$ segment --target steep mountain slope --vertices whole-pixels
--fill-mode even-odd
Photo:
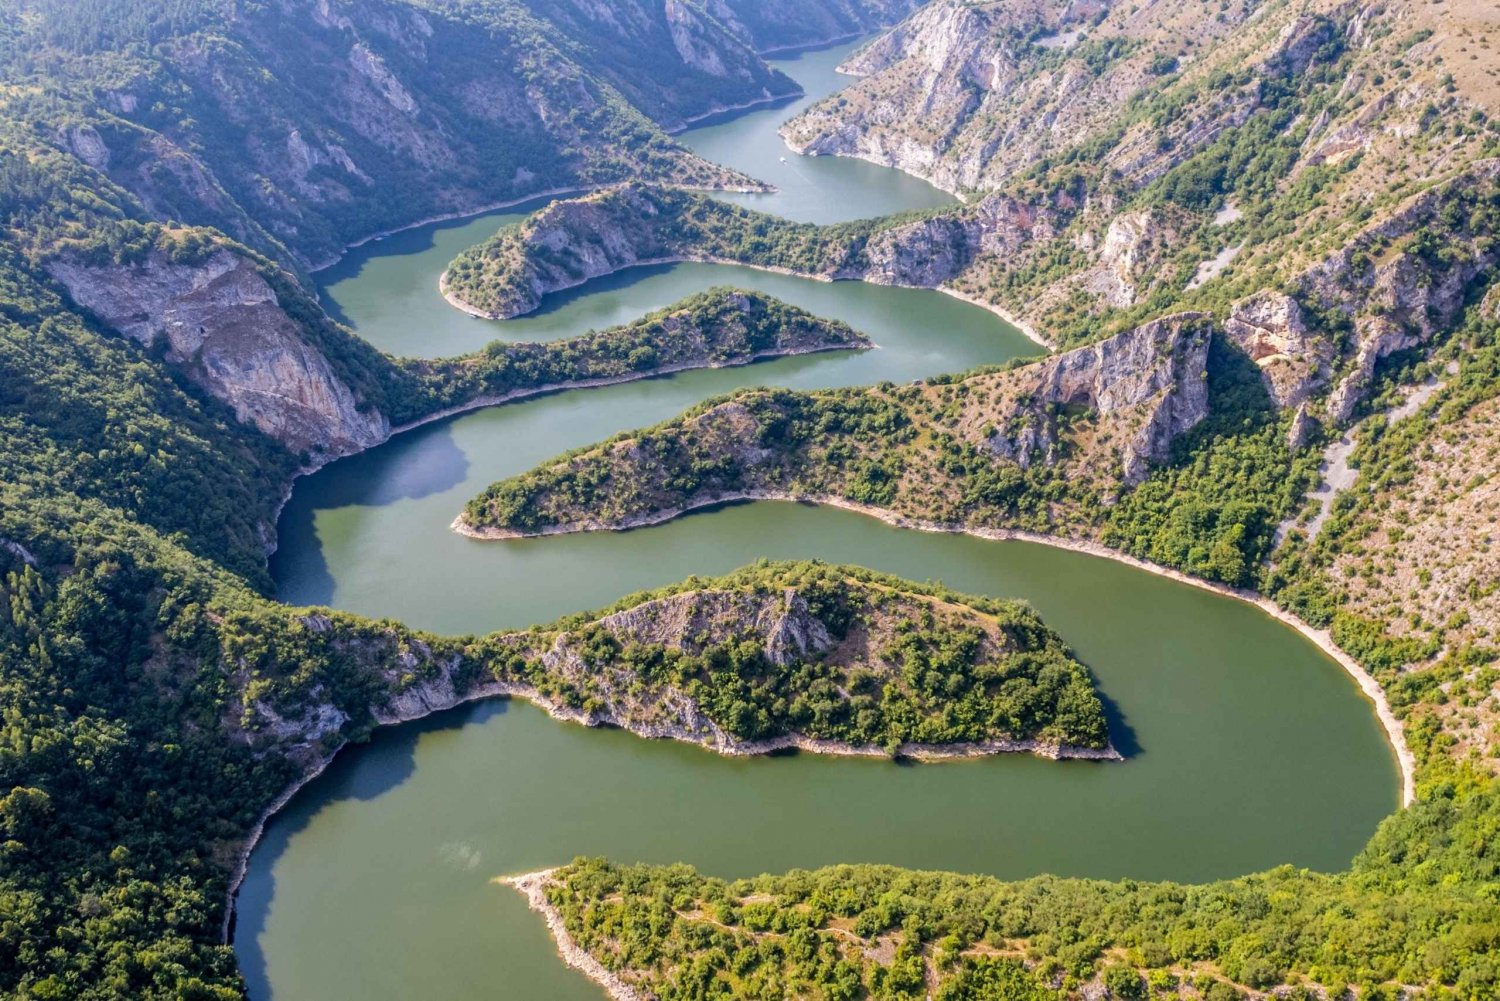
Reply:
[[[926,0],[705,0],[708,10],[734,31],[762,51],[809,46],[854,36],[894,23],[918,8]]]
[[[690,6],[676,5],[677,21],[652,4],[614,5],[615,21],[598,22],[559,2],[555,22],[516,0],[415,4],[392,0],[280,0],[267,4],[204,4],[195,16],[140,27],[127,20],[135,5],[103,3],[98,25],[71,4],[8,1],[8,14],[25,28],[9,49],[8,76],[17,83],[0,101],[0,115],[38,124],[40,133],[133,192],[155,217],[212,226],[273,257],[292,256],[304,265],[324,264],[348,242],[429,215],[461,212],[559,187],[583,186],[642,175],[694,186],[751,185],[749,180],[702,161],[668,140],[660,129],[722,106],[795,92],[793,82],[770,70],[739,40]],[[112,31],[143,35],[127,48],[111,48]],[[409,194],[399,201],[377,197],[396,188]]]
[[[908,387],[806,393],[754,389],[706,405],[678,420],[588,449],[491,488],[468,504],[461,526],[476,535],[496,537],[629,527],[661,521],[692,509],[746,497],[811,497],[876,509],[923,522],[993,528],[1015,525],[1058,531],[1073,521],[1092,528],[1093,517],[1120,488],[1144,480],[1151,464],[1169,458],[1173,442],[1201,422],[1208,412],[1208,330],[1201,315],[1168,317],[1100,343],[1013,370]],[[1051,503],[1036,502],[1045,491]]]

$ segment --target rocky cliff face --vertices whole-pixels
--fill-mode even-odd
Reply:
[[[762,650],[769,663],[784,667],[796,661],[824,654],[834,645],[826,624],[813,615],[805,597],[792,588],[783,589],[779,594],[764,595],[715,590],[701,591],[660,602],[650,602],[603,617],[599,624],[624,641],[660,645],[692,652],[701,651],[749,633],[762,640]]]
[[[831,256],[825,274],[836,279],[856,279],[876,283],[935,288],[949,283],[986,259],[1003,258],[1034,240],[1047,240],[1055,236],[1073,207],[1065,200],[1023,200],[995,193],[957,211],[909,223],[884,227],[850,242],[843,257]]]
[[[1174,58],[1180,44],[1169,44],[1161,28],[1181,26],[1192,45],[1222,36],[1244,19],[1252,4],[1233,2],[1212,19],[1194,15],[1195,4],[1170,0],[1138,18],[1136,8],[1059,0],[1029,0],[1020,4],[976,5],[954,0],[941,0],[920,10],[851,60],[844,69],[868,79],[807,111],[782,129],[788,144],[801,152],[855,156],[916,173],[949,190],[995,188],[1035,161],[1080,143],[1113,125],[1127,100],[1157,82],[1159,60]]]
[[[229,405],[238,417],[298,453],[320,456],[347,454],[381,442],[389,435],[389,423],[376,409],[364,405],[285,310],[256,262],[223,248],[194,265],[175,264],[158,250],[137,265],[96,265],[65,256],[52,261],[47,268],[77,302],[107,324],[146,347],[162,346],[166,357],[208,393]]]
[[[1206,370],[1209,339],[1207,316],[1188,312],[1160,319],[1095,344],[1056,356],[1021,371],[1006,387],[1007,403],[996,409],[985,408],[977,415],[999,428],[985,443],[994,454],[1026,466],[1036,457],[1055,462],[1063,436],[1056,408],[1083,408],[1118,428],[1119,455],[1125,483],[1137,483],[1146,476],[1152,464],[1167,459],[1172,441],[1204,420],[1209,410]]]
[[[1439,332],[1451,328],[1464,308],[1474,283],[1500,260],[1483,220],[1500,204],[1500,160],[1477,161],[1456,177],[1414,197],[1297,277],[1295,297],[1278,292],[1261,292],[1234,305],[1225,327],[1227,334],[1260,366],[1272,397],[1279,406],[1294,408],[1326,393],[1315,410],[1332,427],[1346,423],[1365,394],[1380,360],[1397,352],[1429,343]],[[1303,304],[1320,312],[1318,324],[1309,323]],[[1332,329],[1332,322],[1341,322],[1347,330]]]
[[[1235,304],[1225,324],[1226,333],[1260,369],[1272,399],[1281,407],[1299,407],[1320,386],[1326,383],[1335,349],[1329,339],[1317,336],[1308,325],[1300,302],[1284,293],[1267,291]]]

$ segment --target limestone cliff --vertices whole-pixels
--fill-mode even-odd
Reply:
[[[1241,1],[1228,5],[1214,18],[1200,17],[1197,4],[1171,0],[1145,11],[1108,4],[1037,0],[1001,5],[980,5],[944,0],[926,6],[852,59],[844,69],[869,78],[785,125],[787,143],[801,152],[857,156],[919,174],[950,190],[994,188],[1042,157],[1066,150],[1113,126],[1128,100],[1157,81],[1152,67],[1176,52],[1185,35],[1194,45],[1224,36],[1243,20],[1253,5]]]
[[[1100,342],[1043,361],[1019,376],[1009,398],[1014,401],[1007,410],[980,412],[987,421],[1000,427],[985,443],[995,453],[1025,466],[1037,455],[1053,462],[1060,443],[1054,407],[1083,407],[1104,419],[1122,421],[1122,469],[1124,482],[1132,485],[1145,477],[1152,463],[1167,459],[1172,441],[1204,420],[1209,408],[1206,374],[1209,335],[1206,315],[1190,313],[1163,318]]]
[[[281,304],[259,263],[222,247],[195,264],[176,264],[158,249],[136,265],[94,264],[77,257],[58,257],[47,268],[79,305],[147,348],[157,347],[205,391],[229,405],[237,417],[297,452],[316,456],[348,454],[375,445],[387,437],[391,426],[383,415],[363,402]]]
[[[1369,387],[1377,364],[1393,353],[1428,344],[1457,321],[1475,281],[1500,259],[1484,223],[1483,209],[1500,204],[1500,160],[1477,161],[1454,177],[1409,199],[1298,276],[1294,296],[1266,290],[1234,305],[1225,330],[1261,368],[1273,398],[1281,407],[1294,407],[1327,393],[1316,411],[1335,427],[1347,422]],[[1309,323],[1305,308],[1317,310],[1319,323]]]

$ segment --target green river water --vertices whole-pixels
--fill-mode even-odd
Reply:
[[[717,283],[753,286],[868,332],[877,350],[807,357],[541,398],[431,424],[301,481],[283,515],[273,568],[283,600],[327,604],[454,634],[526,626],[690,575],[722,573],[761,557],[851,562],[976,593],[1028,599],[1089,663],[1112,710],[1112,738],[1129,759],[1119,764],[1046,761],[1019,756],[922,766],[804,756],[724,760],[700,749],[559,724],[527,705],[492,701],[379,734],[368,746],[346,752],[269,825],[240,894],[236,946],[256,1001],[551,999],[597,1001],[603,992],[560,962],[541,920],[491,878],[596,853],[624,861],[687,862],[728,877],[853,860],[1020,876],[1036,873],[1191,880],[1229,876],[1286,862],[1323,869],[1341,868],[1397,802],[1397,769],[1370,707],[1336,665],[1302,637],[1249,606],[1101,559],[1038,546],[902,531],[847,512],[788,504],[744,504],[633,532],[482,544],[451,533],[447,524],[478,489],[567,449],[666,418],[707,396],[752,383],[811,387],[909,380],[1035,352],[1033,345],[988,313],[933,292],[814,282],[710,264],[638,269],[549,299],[538,315],[497,324],[449,310],[435,292],[436,278],[451,256],[515,214],[414,229],[357,251],[323,274],[325,300],[372,342],[394,353],[439,355],[474,348],[492,339],[552,339],[623,321]],[[796,105],[750,113],[682,137],[703,154],[779,183],[781,193],[746,200],[794,218],[827,221],[942,203],[947,196],[912,178],[854,161],[793,157],[774,134]],[[837,89],[840,47],[778,61],[815,96]]]

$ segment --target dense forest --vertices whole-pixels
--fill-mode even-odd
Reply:
[[[1493,784],[1474,781],[1437,786],[1421,804],[1387,821],[1346,873],[1331,876],[1288,867],[1205,885],[1077,880],[1043,876],[1017,882],[871,866],[846,866],[729,882],[703,876],[686,866],[620,866],[600,860],[579,860],[555,873],[547,894],[571,937],[608,968],[666,1001],[779,997],[1038,1001],[1065,997],[1096,981],[1115,998],[1142,999],[1189,991],[1210,1001],[1235,1001],[1245,988],[1261,991],[1291,983],[1289,997],[1395,997],[1400,989],[1425,988],[1427,997],[1491,998],[1499,986],[1495,887],[1500,871],[1487,847],[1500,829],[1500,807]]]
[[[0,70],[13,85],[0,117],[41,133],[131,193],[159,219],[215,227],[291,268],[328,262],[347,243],[427,215],[461,213],[563,187],[587,187],[639,177],[699,186],[753,186],[755,182],[691,155],[665,133],[690,115],[796,89],[724,28],[704,18],[698,43],[730,66],[718,75],[703,72],[679,57],[662,12],[640,3],[641,18],[604,25],[521,0],[405,3],[401,0],[264,3],[241,0],[97,1],[5,0],[0,16],[13,30],[0,38]],[[400,200],[378,196],[393,189],[407,193]]]

